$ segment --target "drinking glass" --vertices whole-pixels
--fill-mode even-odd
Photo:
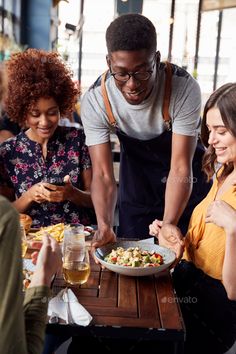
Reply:
[[[68,226],[69,231],[75,235],[77,239],[84,240],[85,243],[84,232],[84,225],[79,223],[76,224],[69,224],[69,228]]]
[[[78,246],[68,246],[65,250],[63,264],[63,272],[64,280],[68,283],[74,285],[78,285],[83,284],[87,281],[90,274],[90,264],[88,251],[87,247],[81,248]]]
[[[65,230],[64,234],[63,249],[63,275],[66,282],[73,285],[79,285],[84,283],[87,281],[90,274],[90,263],[88,250],[86,246],[85,241],[84,233],[82,233],[83,225],[77,225]]]
[[[26,254],[27,248],[27,240],[25,230],[23,226],[24,225],[20,225],[21,239],[21,243],[22,257],[24,258]]]
[[[64,252],[64,246],[72,243],[78,243],[84,246],[85,246],[85,242],[84,225],[82,224],[68,224],[70,225],[65,225],[64,233],[64,237],[62,247],[62,252]]]

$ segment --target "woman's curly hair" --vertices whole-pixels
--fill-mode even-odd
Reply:
[[[5,96],[6,90],[7,80],[6,82],[6,77],[4,69],[4,66],[1,62],[0,67],[0,106],[2,102],[2,101]]]
[[[210,109],[214,107],[218,108],[220,112],[222,120],[227,130],[236,138],[236,83],[229,83],[222,86],[215,91],[213,93],[208,100],[205,105],[202,122],[201,131],[201,138],[203,143],[207,149],[205,154],[203,158],[203,171],[207,174],[208,180],[216,173],[217,157],[215,153],[215,149],[208,143],[209,135],[210,134],[206,123],[207,114]],[[231,173],[234,167],[232,162],[227,163],[229,164],[224,164],[223,170],[218,179],[221,180]]]
[[[26,115],[31,106],[37,102],[41,98],[54,98],[59,108],[60,115],[70,117],[74,109],[74,106],[79,92],[76,88],[72,79],[72,73],[62,60],[59,54],[55,52],[49,52],[37,49],[27,49],[26,51],[19,53],[13,54],[7,64],[7,76],[8,80],[5,107],[6,112],[11,120],[18,123],[22,127],[26,119]]]

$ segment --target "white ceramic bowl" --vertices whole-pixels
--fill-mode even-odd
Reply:
[[[173,262],[174,262],[176,257],[174,252],[169,249],[155,244],[145,243],[140,243],[137,241],[119,241],[121,242],[113,243],[109,244],[100,248],[96,249],[95,256],[100,263],[106,268],[114,272],[125,275],[132,276],[146,276],[158,273],[170,267]],[[157,267],[137,267],[123,266],[109,263],[104,260],[107,254],[109,254],[113,249],[117,249],[117,247],[122,247],[126,249],[130,247],[139,247],[143,250],[147,250],[148,252],[154,251],[158,253],[163,256],[164,263]]]

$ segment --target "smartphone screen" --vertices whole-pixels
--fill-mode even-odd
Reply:
[[[43,182],[44,182],[58,186],[64,186],[65,184],[65,183],[62,179],[58,178],[54,177],[56,178],[48,178],[43,180]],[[50,190],[49,188],[45,187],[46,189]]]

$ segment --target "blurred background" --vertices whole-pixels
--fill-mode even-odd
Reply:
[[[203,105],[213,90],[227,82],[236,81],[236,43],[235,39],[236,27],[236,0],[122,0],[4,0],[0,0],[0,61],[6,61],[12,52],[21,51],[29,47],[58,51],[72,68],[75,80],[80,84],[83,93],[106,68],[106,60],[105,31],[110,22],[121,13],[134,12],[141,13],[149,18],[156,25],[158,45],[163,60],[168,60],[187,69],[198,81],[202,91]]]

